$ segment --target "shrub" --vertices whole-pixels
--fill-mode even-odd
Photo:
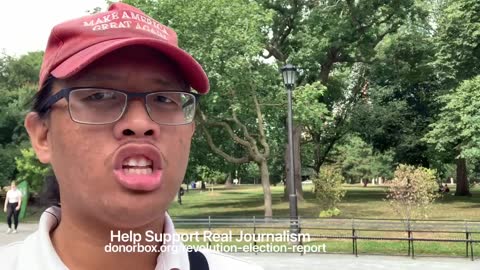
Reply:
[[[30,188],[34,191],[39,191],[42,187],[44,178],[48,173],[50,171],[49,166],[40,163],[35,154],[33,148],[21,149],[21,156],[15,158],[17,168],[18,172],[17,178],[18,182],[27,181]]]
[[[6,146],[1,146],[0,144],[0,187],[10,185],[10,181],[15,179],[15,174],[16,166],[15,161],[15,156],[19,154],[19,151],[15,147],[10,145]]]
[[[313,191],[317,199],[321,209],[320,216],[332,216],[339,215],[340,211],[337,207],[338,204],[342,199],[345,195],[346,191],[343,189],[342,184],[345,181],[339,170],[335,168],[330,166],[326,166],[321,169],[319,174],[311,180],[314,184]]]
[[[421,167],[417,168],[413,166],[399,165],[394,174],[394,178],[390,184],[387,199],[392,207],[392,210],[405,220],[427,218],[432,204],[440,195],[438,192],[438,185],[436,181],[436,172],[433,170]]]

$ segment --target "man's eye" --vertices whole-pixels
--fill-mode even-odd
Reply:
[[[160,103],[173,103],[173,100],[165,96],[156,96],[155,98],[155,102]]]
[[[112,92],[99,92],[91,94],[85,98],[85,100],[90,101],[100,101],[105,100],[114,99],[114,93]]]

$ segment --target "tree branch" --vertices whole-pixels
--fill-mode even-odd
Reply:
[[[208,130],[206,129],[205,125],[202,125],[201,128],[204,134],[207,141],[207,143],[212,150],[213,152],[222,157],[229,162],[237,164],[241,164],[250,162],[251,161],[249,157],[248,156],[240,157],[242,158],[237,158],[227,154],[215,145]]]

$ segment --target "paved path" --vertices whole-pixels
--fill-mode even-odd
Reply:
[[[264,267],[265,270],[310,269],[320,270],[327,269],[356,270],[377,270],[381,269],[390,270],[441,270],[445,269],[468,270],[476,270],[480,269],[480,261],[471,261],[467,259],[459,258],[419,258],[413,259],[406,257],[378,256],[373,256],[365,255],[357,257],[350,255],[318,254],[309,254],[302,256],[295,254],[286,255],[276,254],[263,254],[259,255],[249,254],[235,254],[235,256],[241,257],[249,261],[254,262]]]
[[[5,233],[8,227],[5,223],[4,223],[0,225],[0,246],[5,245],[12,242],[24,240],[28,235],[32,233],[38,228],[38,224],[34,223],[20,223],[16,234],[7,234]]]
[[[363,270],[367,269],[376,270],[402,270],[406,269],[411,270],[441,270],[445,269],[468,270],[476,270],[480,269],[480,258],[473,262],[468,259],[460,258],[420,258],[412,259],[407,257],[377,256],[362,255],[358,257],[351,255],[317,254],[309,254],[302,256],[295,254],[232,254],[235,256],[244,258],[246,260],[254,262],[264,267],[265,270],[281,270],[299,269],[317,270],[324,269]],[[13,242],[22,240],[28,235],[37,229],[38,224],[26,224],[24,223],[19,225],[18,234],[5,234],[6,229],[6,225],[0,225],[0,246]]]

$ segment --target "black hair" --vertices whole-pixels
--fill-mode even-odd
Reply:
[[[33,97],[30,101],[31,110],[32,112],[36,112],[39,116],[41,118],[46,118],[48,114],[50,108],[46,108],[45,104],[46,104],[48,98],[52,95],[53,89],[53,83],[55,79],[54,77],[50,75],[46,80],[42,87],[40,89]]]
[[[45,119],[48,117],[49,109],[45,107],[46,102],[48,98],[52,95],[53,91],[53,83],[55,79],[53,76],[49,76],[38,92],[37,92],[30,101],[31,112],[36,112],[41,119]],[[58,182],[54,173],[52,169],[44,179],[43,189],[40,193],[39,201],[41,205],[49,207],[54,205],[59,207],[60,203],[60,195]]]

